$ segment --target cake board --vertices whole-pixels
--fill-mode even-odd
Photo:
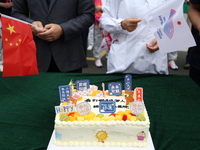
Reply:
[[[102,147],[95,146],[93,147],[94,146],[90,146],[88,147],[84,146],[80,147],[82,146],[73,147],[69,146],[68,147],[60,146],[55,146],[57,145],[53,144],[53,140],[55,136],[55,130],[54,130],[51,137],[49,144],[47,148],[47,150],[67,150],[65,149],[70,150],[102,150]],[[149,145],[148,143],[147,147],[141,148],[134,147],[134,150],[155,150],[151,136],[150,131],[149,133]],[[133,147],[103,147],[104,150],[133,150]]]

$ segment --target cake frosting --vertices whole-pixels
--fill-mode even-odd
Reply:
[[[91,85],[88,89],[81,91],[76,90],[72,85],[71,94],[68,101],[61,102],[60,106],[55,108],[56,112],[55,123],[55,133],[54,144],[58,146],[99,146],[132,147],[146,147],[148,143],[148,137],[150,125],[150,122],[147,111],[145,107],[143,99],[139,101],[135,97],[136,91],[121,91],[121,95],[114,96],[108,91],[104,91],[98,90],[98,86]]]

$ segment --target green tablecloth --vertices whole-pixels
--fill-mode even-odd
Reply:
[[[76,80],[85,79],[89,79],[91,83],[100,87],[103,81],[106,85],[110,82],[120,82],[124,85],[124,75],[118,74],[107,75],[103,74],[77,74],[55,73],[40,73],[40,75],[19,77],[0,77],[0,149],[5,150],[43,150],[47,148],[54,126],[54,116],[55,118],[54,106],[59,105],[59,97],[58,86],[63,85],[67,85],[71,79]],[[144,91],[144,99],[149,115],[151,123],[150,130],[154,145],[156,150],[199,150],[200,148],[200,100],[200,89],[188,76],[168,75],[133,75],[133,88],[138,87],[143,87]]]

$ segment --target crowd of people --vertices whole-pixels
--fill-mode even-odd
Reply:
[[[175,70],[179,69],[176,63],[178,52],[176,52],[165,54],[160,51],[159,46],[154,35],[151,30],[150,26],[147,26],[150,20],[143,21],[139,17],[148,14],[151,19],[151,15],[148,12],[167,0],[142,1],[140,0],[131,2],[118,0],[111,1],[107,0],[90,0],[64,1],[61,3],[60,1],[46,0],[43,1],[39,0],[28,1],[24,0],[0,0],[0,13],[13,16],[14,17],[23,20],[32,24],[32,29],[37,50],[37,59],[39,72],[73,72],[81,73],[83,67],[88,67],[86,59],[87,55],[87,48],[93,51],[93,56],[95,59],[95,66],[98,68],[103,67],[101,60],[101,50],[103,46],[107,51],[107,73],[121,73],[144,74],[168,74],[168,68]],[[199,2],[196,0],[186,0],[184,4],[184,13],[188,15],[193,26],[191,27],[193,35],[196,41],[197,46],[188,49],[188,54],[186,60],[185,69],[190,69],[190,75],[195,82],[200,83],[200,69],[199,40],[200,22],[198,17],[199,9]],[[3,62],[0,57],[0,63]],[[0,56],[3,54],[0,51]],[[190,6],[189,12],[187,11]]]

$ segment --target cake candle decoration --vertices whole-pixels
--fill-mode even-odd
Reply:
[[[108,86],[108,91],[110,96],[115,96],[123,94],[122,93],[122,84],[119,82],[111,82],[113,83],[109,83]]]
[[[144,112],[144,104],[142,102],[138,101],[133,101],[135,102],[130,103],[130,110],[132,114],[137,115],[142,114],[140,113]]]
[[[76,111],[75,110],[75,106],[73,104],[71,105],[57,106],[55,106],[55,110],[56,114],[67,113]]]
[[[141,101],[142,103],[143,99],[143,88],[139,87],[137,87],[136,89],[135,87],[134,94],[134,100],[137,101]]]
[[[76,87],[78,91],[85,91],[90,88],[90,81],[88,80],[77,80],[76,83]]]
[[[104,82],[103,84],[102,82],[102,91],[103,97],[106,97],[105,86]]]
[[[124,81],[125,79],[124,83],[125,81],[125,88],[124,86],[126,92],[127,91],[132,91],[132,76],[130,75],[125,75]]]
[[[72,95],[71,92],[71,86],[69,85],[62,85],[64,86],[59,86],[59,90],[60,100],[61,103],[66,102],[70,100],[70,96]]]
[[[72,92],[75,88],[75,85],[72,79],[71,79],[69,83],[69,85],[71,86]]]
[[[115,101],[100,101],[99,104],[99,112],[102,113],[115,113],[116,111],[116,105]]]
[[[87,102],[82,102],[78,104],[76,108],[78,114],[81,115],[86,115],[90,113],[91,109],[91,107],[89,103]]]

